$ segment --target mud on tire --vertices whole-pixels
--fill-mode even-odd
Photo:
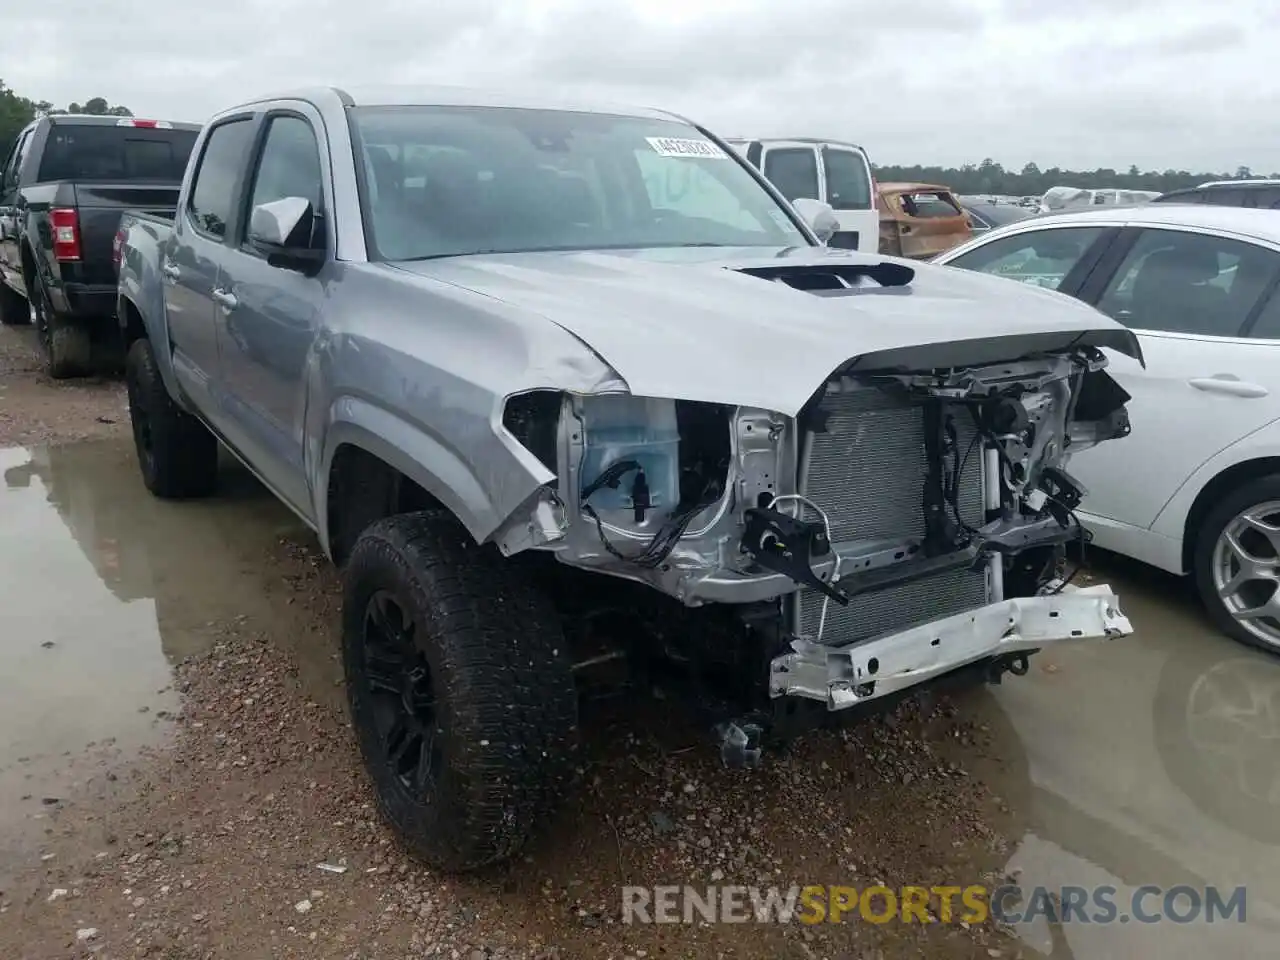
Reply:
[[[65,324],[45,331],[42,336],[47,372],[52,379],[70,379],[84,376],[91,372],[93,364],[93,349],[89,331],[79,325]]]
[[[344,569],[343,654],[353,726],[382,812],[413,854],[439,869],[463,872],[501,861],[517,853],[563,792],[571,771],[577,733],[576,695],[568,652],[559,621],[549,602],[490,547],[480,547],[447,512],[429,511],[392,517],[374,524],[357,540]]]
[[[218,441],[201,422],[177,406],[170,396],[158,370],[150,341],[143,337],[132,344],[127,354],[125,376],[133,435],[144,482],[150,493],[165,499],[195,498],[212,494],[217,482]]]

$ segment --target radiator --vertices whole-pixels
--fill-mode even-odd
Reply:
[[[806,436],[799,478],[799,490],[828,514],[833,545],[862,541],[895,541],[924,537],[923,496],[927,465],[923,433],[924,408],[889,396],[873,388],[841,389],[830,388],[820,408],[826,416],[826,429]],[[990,599],[987,571],[954,570],[854,597],[848,606],[828,602],[822,643],[843,644],[866,640],[985,605]],[[959,515],[971,527],[983,522],[983,453],[971,419],[964,409],[952,408],[961,460],[965,461],[958,488]],[[816,638],[823,605],[823,594],[804,588],[797,595],[793,611],[795,633]]]

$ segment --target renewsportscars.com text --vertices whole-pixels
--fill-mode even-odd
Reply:
[[[669,885],[652,887],[626,886],[622,888],[622,923],[635,923],[836,923],[860,920],[871,923],[957,923],[972,925],[994,922],[1013,925],[1024,924],[1043,918],[1066,924],[1244,922],[1246,918],[1246,888],[1145,885],[1124,892],[1113,886],[1024,887],[969,885],[905,886],[894,890],[884,886],[796,885],[789,887]]]

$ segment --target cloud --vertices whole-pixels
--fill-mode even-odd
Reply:
[[[1048,166],[1229,170],[1244,163],[1258,170],[1280,169],[1280,145],[1260,122],[1280,83],[1264,66],[1280,37],[1280,7],[1269,0],[1126,0],[1074,0],[1070,5],[1037,0],[797,0],[791,5],[761,0],[483,0],[226,0],[200,5],[144,0],[105,5],[98,0],[60,0],[56,3],[11,5],[0,41],[0,76],[20,93],[60,103],[102,96],[147,115],[196,120],[247,97],[313,84],[432,83],[528,88],[666,107],[732,135],[806,134],[856,140],[881,162],[973,163],[989,155],[1014,168],[1029,160]]]

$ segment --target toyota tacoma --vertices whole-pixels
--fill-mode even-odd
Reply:
[[[726,762],[754,764],[781,715],[846,716],[947,677],[1025,673],[1029,655],[1050,644],[1131,633],[1114,592],[1102,584],[1077,589],[1061,578],[1062,547],[1082,535],[1074,512],[1083,492],[1068,470],[1071,453],[1127,434],[1126,395],[1107,374],[1106,350],[1141,356],[1130,331],[1072,299],[971,273],[824,246],[835,225],[828,206],[803,198],[793,204],[705,128],[663,111],[554,102],[440,88],[359,92],[323,88],[234,106],[207,122],[192,153],[174,218],[128,213],[122,222],[118,316],[127,343],[127,391],[143,482],[160,498],[210,495],[222,443],[312,529],[344,577],[342,645],[352,723],[383,813],[417,854],[443,869],[469,869],[511,856],[532,832],[573,768],[578,676],[618,651],[579,651],[575,623],[629,591],[681,616],[627,653],[683,664],[723,706],[710,726]],[[553,572],[571,577],[572,590],[552,590]]]

